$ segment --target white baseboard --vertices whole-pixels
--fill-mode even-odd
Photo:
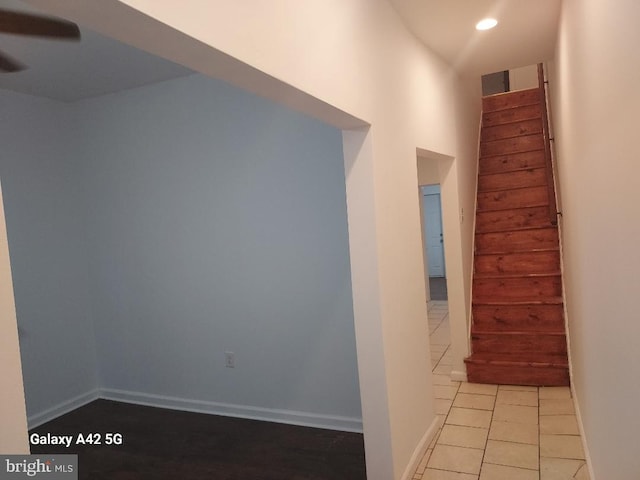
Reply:
[[[589,478],[595,480],[591,459],[584,429],[580,410],[573,382],[571,382],[571,390],[575,412],[580,434],[582,444],[586,462],[589,473]]]
[[[28,417],[28,428],[32,429],[72,411],[89,403],[99,398],[100,390],[96,389],[80,395],[56,405],[43,411]]]
[[[411,480],[433,439],[437,433],[440,426],[438,417],[436,416],[428,429],[416,447],[406,468],[400,480]]]
[[[28,428],[32,429],[50,421],[98,399],[105,399],[162,408],[258,420],[350,432],[362,433],[362,420],[358,418],[265,408],[195,400],[113,389],[95,389],[28,417]]]
[[[450,377],[452,381],[467,382],[467,375],[466,371],[462,370],[452,370]]]
[[[99,398],[129,403],[169,409],[227,416],[280,423],[351,432],[362,433],[362,420],[357,418],[319,414],[286,410],[264,408],[188,399],[113,389],[101,389]]]

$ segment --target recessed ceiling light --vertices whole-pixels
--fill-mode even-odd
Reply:
[[[490,18],[485,18],[476,24],[476,29],[479,30],[488,30],[496,26],[498,22],[496,19]]]

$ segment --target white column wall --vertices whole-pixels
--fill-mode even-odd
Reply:
[[[29,454],[29,447],[27,433],[26,406],[24,400],[24,393],[14,298],[7,238],[5,226],[5,218],[1,191],[0,193],[0,340],[0,376],[3,385],[0,391],[0,446],[1,454]]]

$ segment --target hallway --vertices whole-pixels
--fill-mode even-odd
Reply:
[[[449,376],[451,368],[449,323],[447,301],[433,301],[429,307],[429,327],[436,408],[441,427],[413,476],[413,480],[589,480],[588,472],[569,387],[544,387],[483,385],[451,381]]]

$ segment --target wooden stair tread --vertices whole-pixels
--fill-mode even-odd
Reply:
[[[553,272],[531,273],[520,273],[516,272],[502,273],[498,272],[486,273],[474,273],[474,279],[494,279],[517,278],[533,278],[552,277],[556,277],[561,276],[561,271],[551,271]]]
[[[523,106],[534,105],[540,103],[540,90],[537,88],[502,93],[483,97],[482,101],[483,107],[483,112],[494,112],[507,110]]]
[[[476,229],[475,235],[491,234],[495,234],[515,232],[520,232],[530,230],[535,230],[552,228],[557,229],[557,225],[554,225],[549,222],[549,225],[539,225],[527,226],[509,227],[490,229],[484,229],[484,228],[480,230]],[[501,211],[507,211],[506,209]]]
[[[566,336],[564,323],[558,322],[552,324],[531,326],[531,328],[527,330],[520,325],[517,331],[523,335],[527,334],[542,335],[548,335],[553,333],[559,335]],[[477,332],[472,328],[472,333],[475,335],[493,335],[506,334],[510,332],[514,332],[513,327],[508,325],[504,326],[497,324],[493,326],[484,325],[485,321],[482,325],[483,330]]]
[[[548,180],[546,174],[546,169],[541,167],[530,167],[530,168],[507,172],[493,172],[489,174],[478,175],[478,192],[486,192],[536,187],[541,186],[547,186]]]
[[[530,249],[525,248],[521,249],[514,248],[509,250],[500,250],[502,251],[494,250],[477,250],[473,253],[477,256],[492,256],[499,255],[497,256],[519,255],[529,253],[544,252],[544,250],[538,250],[538,251]],[[555,249],[555,251],[559,251],[559,249]],[[554,251],[553,249],[547,251]]]
[[[482,158],[494,156],[501,156],[507,154],[512,154],[523,153],[531,151],[539,150],[544,148],[544,138],[542,134],[538,133],[504,139],[500,139],[480,142],[480,153]]]
[[[502,330],[504,331],[486,330],[479,329],[473,325],[471,331],[472,335],[497,335],[524,336],[528,335],[559,336],[565,336],[566,334],[563,327],[562,331],[559,329],[553,330],[554,329],[541,330]]]
[[[514,191],[532,188],[535,187],[545,187],[546,189],[546,184],[540,184],[536,185],[509,186],[478,189],[478,193],[480,194],[500,192],[509,191]],[[531,205],[526,207],[521,208],[529,208],[541,205]],[[485,209],[484,211],[496,211],[494,210],[489,210]],[[512,207],[505,209],[514,209]],[[478,210],[481,212],[484,210]],[[505,208],[501,209],[504,210]]]
[[[524,110],[528,107],[538,105],[534,103],[535,104],[523,105],[515,106],[510,108],[499,110],[492,111],[483,113],[483,117],[482,128],[489,128],[505,126],[528,121],[529,120],[536,120],[540,118],[540,112],[533,112],[525,116],[519,117],[516,119],[498,120],[494,120],[490,122],[486,122],[484,118],[485,114],[495,114],[501,112],[511,111],[515,111],[518,109],[522,109]]]
[[[532,149],[526,152],[514,153],[507,153],[497,154],[486,157],[480,156],[480,166],[479,171],[483,173],[495,173],[507,171],[506,169],[523,168],[528,168],[544,166],[544,148]],[[518,168],[514,166],[519,165]]]
[[[494,211],[488,212],[477,212],[475,219],[475,230],[477,234],[488,233],[496,233],[513,231],[525,229],[548,227],[555,226],[550,222],[548,206],[526,207],[515,207],[509,210]]]
[[[476,251],[475,254],[477,256],[485,256],[504,255],[502,256],[510,255],[514,255],[530,253],[537,254],[535,253],[555,252],[559,251],[559,247],[548,247],[550,248],[530,249],[516,250],[512,250],[501,252],[480,252]]]
[[[512,298],[494,297],[490,299],[478,298],[473,299],[472,305],[499,306],[512,306],[535,305],[563,305],[563,298],[559,296],[548,296],[546,297],[516,297]]]
[[[487,176],[505,174],[514,173],[523,171],[527,171],[539,169],[544,169],[544,166],[526,166],[528,167],[523,167],[510,169],[506,170],[499,170],[486,172],[479,172],[477,176]]]
[[[482,209],[478,208],[475,212],[480,213],[494,212],[511,210],[515,207],[502,207],[498,208],[486,208]],[[528,207],[539,207],[548,206],[548,200],[544,200],[546,201],[541,201],[529,204]],[[481,193],[485,193],[483,192],[478,192]]]
[[[484,144],[488,144],[498,142],[502,142],[503,140],[515,138],[520,138],[536,136],[536,137],[542,135],[542,133],[540,132],[536,132],[534,133],[529,133],[507,137],[496,139],[486,140],[482,140],[481,143]]]
[[[543,228],[557,228],[557,226],[550,223],[547,225],[519,226],[517,227],[495,227],[494,229],[488,228],[484,228],[480,230],[476,230],[476,235],[501,234],[506,234],[510,233],[521,232],[529,230],[533,230]],[[503,252],[496,252],[499,253],[508,253],[509,251]]]
[[[482,126],[481,142],[486,142],[516,138],[528,135],[535,135],[543,133],[543,126],[540,118],[530,118],[492,126]]]
[[[492,364],[497,365],[511,365],[536,367],[568,368],[568,360],[566,355],[558,354],[550,354],[540,353],[524,354],[516,353],[512,354],[483,352],[473,353],[464,360],[467,363]]]
[[[536,152],[542,150],[539,148],[531,148],[529,149],[521,150],[514,152],[508,153],[486,154],[482,154],[480,158],[480,162],[484,159],[500,157],[513,155],[518,154],[533,152]]]

